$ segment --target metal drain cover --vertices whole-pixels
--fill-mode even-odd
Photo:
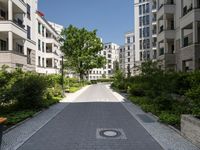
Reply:
[[[99,128],[98,130],[97,128],[96,134],[96,138],[99,139],[127,139],[125,134],[123,130],[121,129],[107,129]]]
[[[119,131],[115,130],[102,130],[101,132],[100,130],[100,134],[99,132],[100,136],[107,137],[117,137],[121,135],[121,133]]]

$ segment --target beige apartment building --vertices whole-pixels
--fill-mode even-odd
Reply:
[[[157,20],[157,34],[158,34],[157,38],[158,60],[160,68],[167,69],[171,69],[179,71],[185,71],[187,72],[193,70],[200,69],[200,0],[157,0],[158,5]]]

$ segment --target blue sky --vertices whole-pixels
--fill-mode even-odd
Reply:
[[[71,24],[80,28],[84,27],[89,30],[98,29],[98,35],[103,38],[103,42],[114,42],[120,45],[124,43],[124,34],[125,32],[133,30],[133,0],[39,0],[39,10],[45,14],[46,19],[62,25],[66,27]]]

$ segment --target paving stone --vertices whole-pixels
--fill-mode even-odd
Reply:
[[[83,93],[72,103],[71,103],[60,113],[30,138],[26,143],[21,146],[18,150],[56,150],[66,150],[73,149],[84,150],[82,149],[91,150],[95,150],[93,149],[102,150],[142,150],[145,148],[149,150],[161,150],[161,147],[148,133],[131,115],[123,106],[115,96],[103,85],[94,85],[90,87]],[[126,140],[118,139],[96,139],[96,130],[101,128],[108,129],[113,128],[118,129],[122,129],[126,135],[127,139]]]

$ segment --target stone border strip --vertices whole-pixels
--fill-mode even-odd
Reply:
[[[83,88],[75,93],[70,94],[69,93],[67,97],[60,101],[61,102],[57,104],[52,106],[48,109],[38,114],[34,117],[25,121],[21,124],[20,124],[8,132],[6,132],[3,136],[2,145],[1,150],[15,150],[21,146],[23,144],[32,136],[39,130],[43,127],[51,120],[55,117],[66,107],[78,97],[82,93],[87,89],[88,89],[89,86],[87,86]]]
[[[130,102],[127,102],[126,98],[125,98],[118,93],[112,90],[111,89],[109,85],[105,86],[111,91],[114,96],[118,99],[129,113],[140,123],[155,140],[162,146],[164,150],[200,150],[199,148],[198,148],[193,144],[175,131],[166,125],[163,124],[159,122],[151,123],[152,124],[142,122],[138,117],[137,114],[144,114],[149,115],[149,114],[142,111],[140,107],[137,106]],[[125,102],[122,102],[123,101]]]

